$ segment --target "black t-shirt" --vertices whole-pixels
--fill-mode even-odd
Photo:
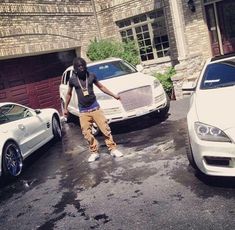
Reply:
[[[95,74],[87,72],[86,78],[87,78],[88,88],[89,95],[85,96],[83,94],[83,90],[82,90],[78,81],[78,77],[74,71],[69,81],[69,85],[71,88],[75,87],[75,89],[78,99],[78,106],[81,108],[85,108],[90,106],[96,101],[96,97],[94,93],[93,86],[93,84],[97,82],[97,78],[96,78]],[[82,88],[86,88],[86,79],[84,79],[83,80],[79,78]]]

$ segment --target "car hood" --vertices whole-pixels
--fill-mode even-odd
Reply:
[[[138,73],[134,73],[117,77],[116,77],[109,79],[100,81],[101,83],[114,93],[116,93],[139,87],[148,85],[152,85],[155,78],[151,76],[143,74],[139,72]],[[97,93],[99,91],[97,87],[94,89]]]
[[[201,90],[196,93],[195,97],[195,101],[196,111],[198,116],[198,120],[203,123],[215,126],[224,130],[233,127],[235,127],[235,107],[233,101],[235,97],[235,87],[224,87],[224,88],[205,90]]]

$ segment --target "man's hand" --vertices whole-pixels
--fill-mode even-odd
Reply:
[[[100,90],[108,95],[112,96],[113,97],[118,100],[120,100],[121,99],[119,95],[114,94],[108,89],[98,81],[94,84],[100,89]]]
[[[66,117],[66,120],[69,114],[68,110],[68,106],[72,96],[72,87],[69,86],[68,89],[66,97],[65,106],[64,104],[63,115],[65,119]]]
[[[66,119],[68,115],[68,109],[64,109],[63,111],[63,115]]]
[[[114,95],[113,97],[118,100],[120,100],[121,99],[119,95]]]

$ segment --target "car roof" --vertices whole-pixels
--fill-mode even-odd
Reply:
[[[88,66],[92,66],[93,65],[105,63],[114,61],[121,60],[120,58],[111,57],[103,60],[102,60],[91,62],[86,65]]]
[[[93,66],[94,65],[106,63],[114,61],[122,60],[121,58],[111,57],[106,59],[101,60],[88,63],[87,62],[87,67]],[[72,65],[68,67],[64,72],[69,70],[73,70],[73,65]]]
[[[0,106],[3,106],[7,104],[14,104],[16,103],[8,102],[0,102]]]
[[[29,108],[29,107],[26,106],[18,103],[10,102],[0,102],[0,107],[8,104],[17,105]]]

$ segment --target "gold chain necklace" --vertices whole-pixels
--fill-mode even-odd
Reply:
[[[84,96],[88,96],[89,95],[88,88],[88,74],[86,74],[86,84],[85,88],[83,87],[80,81],[79,77],[77,77],[78,82],[82,90]]]

